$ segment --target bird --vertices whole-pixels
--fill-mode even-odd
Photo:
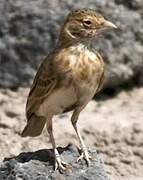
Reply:
[[[28,137],[26,136],[34,137],[39,136],[42,132],[43,128],[46,127],[53,150],[55,159],[55,170],[64,171],[67,169],[68,165],[65,161],[62,160],[56,146],[55,140],[53,132],[53,125],[52,121],[54,116],[60,114],[67,112],[72,111],[71,122],[76,133],[80,143],[81,153],[77,160],[78,161],[84,159],[88,165],[90,165],[91,159],[90,155],[79,130],[77,123],[79,115],[93,97],[95,95],[102,89],[104,83],[105,75],[105,64],[103,59],[99,53],[95,49],[91,44],[101,33],[111,29],[116,29],[117,26],[105,18],[99,13],[96,10],[87,8],[86,8],[72,10],[68,15],[64,22],[58,37],[57,42],[54,49],[43,60],[36,74],[27,99],[26,107],[26,111],[27,123],[24,129],[21,134],[22,137]]]

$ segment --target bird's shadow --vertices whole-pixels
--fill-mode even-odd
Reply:
[[[42,162],[48,162],[50,166],[51,165],[54,166],[55,159],[54,154],[54,153],[53,149],[43,149],[33,152],[23,152],[16,156],[11,157],[7,158],[3,158],[5,159],[2,161],[6,162],[4,161],[10,161],[11,159],[15,159],[17,162],[24,163],[28,162],[32,160],[38,160]],[[65,147],[58,147],[57,149],[60,155],[66,151],[71,151],[72,148],[73,150],[73,148],[71,144],[70,144]]]

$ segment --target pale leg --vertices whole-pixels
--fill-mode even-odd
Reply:
[[[85,145],[85,144],[82,138],[78,128],[77,125],[77,121],[79,116],[79,112],[80,113],[82,109],[76,109],[73,113],[72,118],[71,116],[71,121],[74,128],[78,137],[81,147],[82,152],[81,156],[76,160],[79,161],[79,160],[84,158],[85,159],[88,166],[90,165],[90,161],[91,157],[90,157],[86,146]]]
[[[60,159],[60,156],[58,151],[56,147],[55,141],[53,133],[52,120],[52,118],[50,118],[49,120],[48,118],[47,125],[47,130],[49,134],[50,141],[52,145],[54,151],[55,157],[55,170],[60,169],[58,170],[62,172],[65,171],[68,164],[64,162]]]

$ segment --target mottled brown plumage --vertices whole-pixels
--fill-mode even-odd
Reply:
[[[69,14],[61,30],[58,42],[56,46],[54,51],[45,58],[40,66],[35,78],[28,97],[26,108],[27,124],[22,133],[22,136],[36,136],[40,135],[46,123],[48,132],[50,136],[50,139],[54,149],[55,155],[56,169],[57,167],[61,170],[64,170],[66,168],[66,164],[61,161],[55,144],[52,128],[52,118],[54,115],[73,110],[71,121],[79,139],[81,145],[82,153],[81,158],[85,158],[85,159],[89,165],[90,159],[88,152],[77,127],[76,123],[78,119],[79,114],[82,110],[97,92],[99,92],[102,87],[104,79],[104,63],[102,57],[94,50],[90,47],[90,43],[92,39],[96,37],[101,32],[110,28],[117,28],[112,23],[104,19],[103,16],[90,9],[82,9],[73,11]]]

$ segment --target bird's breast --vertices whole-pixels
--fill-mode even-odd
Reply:
[[[97,89],[98,89],[104,69],[104,64],[102,59],[99,54],[83,46],[75,46],[67,49],[62,50],[56,57],[57,66],[56,71],[58,75],[60,86],[65,86],[68,88],[71,84],[74,85],[76,90],[77,96],[83,102],[89,101],[95,94]]]
[[[78,81],[80,81],[80,85],[82,83],[91,83],[91,81],[93,81],[101,75],[103,71],[103,68],[104,64],[102,59],[97,53],[92,50],[88,49],[88,48],[81,44],[77,46],[73,46],[63,50],[55,57],[56,60],[57,70],[55,71],[59,72],[59,78],[60,76],[64,79],[67,77],[69,77],[67,73],[65,72],[70,72],[70,76],[72,76],[73,80]]]
[[[98,55],[92,51],[87,50],[89,49],[84,49],[86,50],[80,52],[78,56],[74,55],[71,55],[71,57],[69,57],[70,65],[71,70],[72,68],[73,77],[77,83],[78,82],[80,83],[78,84],[83,84],[87,85],[94,86],[97,84],[98,79],[101,77],[104,70],[104,64],[102,60],[99,55]]]
[[[73,80],[76,85],[76,87],[78,90],[81,101],[88,101],[95,95],[96,91],[99,87],[100,82],[104,71],[104,63],[100,55],[95,53],[96,52],[90,51],[91,50],[85,48],[80,51],[77,51],[76,53],[69,56],[69,65],[71,70],[72,68],[72,72]]]

